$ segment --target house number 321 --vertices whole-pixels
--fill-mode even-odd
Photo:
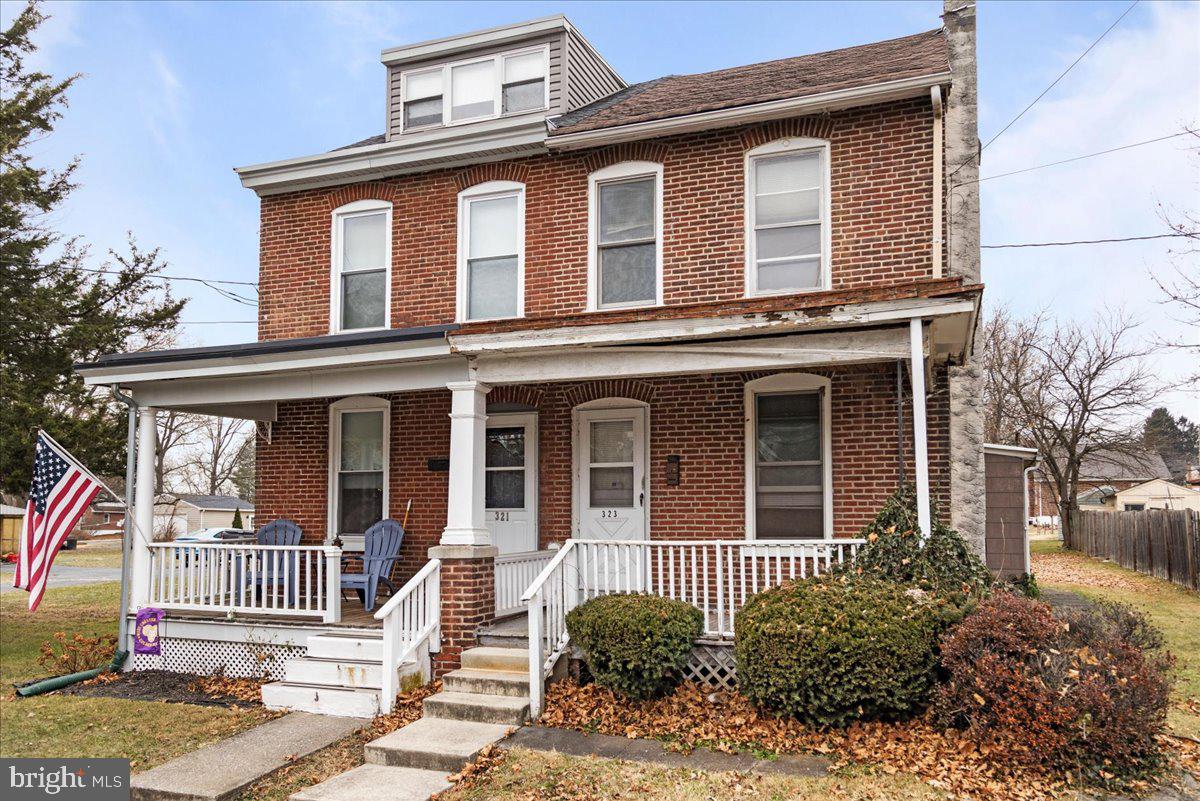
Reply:
[[[509,512],[503,511],[498,511],[494,513],[495,517],[495,521],[500,522],[505,522],[509,521]]]

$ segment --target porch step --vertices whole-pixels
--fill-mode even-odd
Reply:
[[[377,689],[336,687],[322,684],[313,684],[281,681],[267,684],[262,687],[263,704],[269,709],[303,711],[342,717],[371,718],[379,713],[379,693]]]
[[[516,697],[444,691],[424,699],[423,705],[424,714],[430,717],[462,721],[502,724],[516,726],[524,725],[528,717],[529,707],[529,697]]]
[[[350,688],[365,688],[378,689],[382,687],[382,664],[378,661],[363,661],[309,657],[287,660],[285,664],[285,681],[298,684],[316,684]]]
[[[502,647],[528,649],[528,623],[527,616],[521,615],[494,622],[480,629],[477,633],[477,640],[480,646],[491,647]]]
[[[487,746],[504,737],[510,729],[507,725],[425,717],[367,744],[364,750],[366,762],[373,764],[456,772]]]
[[[307,641],[308,650],[307,655],[311,657],[336,660],[382,662],[382,654],[383,646],[382,635],[377,636],[358,633],[352,634],[330,632],[309,637]]]
[[[462,668],[443,675],[443,687],[446,691],[510,697],[528,697],[529,692],[528,672],[499,671],[468,668]]]
[[[464,650],[461,655],[461,667],[480,670],[501,671],[527,674],[529,667],[529,657],[527,649],[489,646],[482,646]]]
[[[375,764],[364,764],[299,791],[290,796],[290,801],[425,801],[433,795],[448,789],[451,785],[445,772],[411,768],[391,767]]]

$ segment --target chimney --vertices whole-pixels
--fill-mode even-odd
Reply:
[[[981,281],[980,259],[979,150],[977,104],[976,4],[973,0],[944,0],[943,19],[952,80],[944,118],[948,273],[963,277],[969,284]]]

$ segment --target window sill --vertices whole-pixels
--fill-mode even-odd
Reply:
[[[747,292],[742,296],[747,299],[793,295],[803,295],[831,291],[831,287],[827,285],[822,285],[806,288],[788,289],[767,291]]]

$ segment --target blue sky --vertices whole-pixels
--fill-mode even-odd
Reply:
[[[80,188],[55,218],[60,229],[90,242],[97,261],[131,229],[144,246],[161,245],[174,274],[253,281],[257,270],[257,199],[239,185],[230,168],[327,150],[383,131],[384,73],[378,54],[385,47],[561,12],[566,13],[628,81],[721,68],[899,36],[940,26],[941,2],[843,3],[221,3],[50,3],[36,66],[56,74],[83,73],[55,135],[37,145],[37,157],[53,165],[81,154]],[[1200,4],[1142,2],[1067,78],[983,154],[983,174],[991,175],[1173,133],[1200,120]],[[1198,208],[1197,158],[1179,139],[984,184],[984,243],[1086,239],[1162,232],[1157,206]],[[1102,306],[1121,307],[1145,320],[1145,337],[1200,337],[1171,320],[1148,276],[1170,272],[1169,242],[984,253],[988,304],[1009,303],[1017,313],[1044,309],[1064,319],[1085,319]],[[1117,18],[1129,3],[1123,2],[980,3],[979,13],[981,136],[986,142]],[[184,319],[200,321],[253,321],[254,310],[223,299],[207,289],[177,282],[177,291],[193,295]],[[214,344],[255,339],[252,323],[188,324],[185,344]],[[1192,365],[1181,353],[1164,351],[1157,359],[1164,378],[1181,377]],[[1200,418],[1200,403],[1194,390],[1170,395],[1174,410]],[[20,4],[8,2],[0,15],[6,25]]]

